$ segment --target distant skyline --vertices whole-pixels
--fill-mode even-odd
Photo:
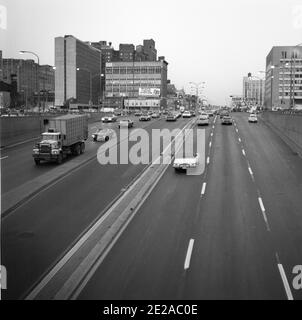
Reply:
[[[70,34],[84,41],[96,41],[105,40],[112,43],[115,48],[121,43],[141,44],[144,39],[155,39],[158,56],[164,55],[169,64],[167,77],[179,88],[188,88],[189,82],[206,82],[204,93],[212,104],[227,104],[231,94],[242,94],[242,79],[249,72],[256,74],[265,68],[265,58],[273,46],[284,45],[295,45],[302,42],[302,0],[218,0],[189,0],[185,1],[159,0],[148,1],[136,0],[27,0],[0,0],[0,48],[3,52],[3,57],[33,59],[30,55],[19,56],[19,50],[28,50],[36,52],[40,57],[40,63],[54,65],[54,37]]]

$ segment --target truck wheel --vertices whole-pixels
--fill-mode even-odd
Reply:
[[[105,141],[108,141],[109,139],[109,137],[107,135],[105,138]]]
[[[59,154],[59,155],[57,159],[57,163],[60,164],[63,162],[63,158],[62,154]]]
[[[40,160],[38,159],[34,159],[36,165],[39,165],[40,164]]]
[[[85,143],[82,143],[80,149],[80,154],[83,154],[85,150]]]
[[[74,148],[74,155],[76,156],[80,155],[81,149],[81,148],[80,144],[77,144]]]

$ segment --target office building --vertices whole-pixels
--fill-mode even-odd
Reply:
[[[106,89],[105,93],[106,97],[106,105],[113,107],[121,107],[125,106],[136,107],[150,107],[149,100],[156,100],[156,103],[153,101],[152,104],[158,107],[165,107],[167,102],[167,70],[168,64],[165,60],[165,57],[159,57],[159,61],[142,61],[122,62],[124,61],[106,63]]]
[[[65,35],[67,36],[55,38],[55,105],[69,107],[69,102],[73,103],[75,107],[83,108],[93,106],[98,106],[101,98],[101,51],[97,49],[89,43],[80,40],[71,35]]]
[[[262,107],[264,102],[265,80],[266,79],[261,79],[255,78],[251,77],[244,77],[243,80],[243,98],[246,103],[250,105],[256,105],[260,107]]]
[[[266,70],[265,93],[265,107],[268,109],[279,108],[283,109],[294,108],[302,108],[302,47],[294,46],[277,46],[272,48],[266,58]]]
[[[2,56],[2,52],[0,49],[0,81],[4,80],[3,79],[3,61]]]

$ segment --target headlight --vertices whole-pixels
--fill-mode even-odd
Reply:
[[[105,121],[105,118],[100,119],[103,121]]]
[[[57,149],[52,149],[51,152],[53,154],[59,154],[59,150]]]
[[[95,138],[97,136],[94,134],[93,133],[92,138]]]
[[[35,154],[39,154],[39,149],[33,149],[33,153]]]

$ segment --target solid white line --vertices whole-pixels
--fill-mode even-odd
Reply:
[[[202,187],[201,194],[202,195],[206,194],[205,193],[207,183],[204,182]]]
[[[243,150],[242,148],[242,153],[245,157],[246,155],[244,148]]]
[[[8,156],[3,156],[5,157],[0,158],[0,160],[3,160],[8,158]]]
[[[280,263],[278,263],[278,267],[283,283],[286,293],[288,301],[289,300],[294,300],[290,287],[290,286],[287,279],[286,274],[284,270],[283,265]]]
[[[189,268],[190,264],[191,257],[194,243],[194,239],[191,239],[188,246],[185,262],[184,267],[185,270]]]
[[[211,163],[210,162],[210,157],[207,157],[207,164]]]

